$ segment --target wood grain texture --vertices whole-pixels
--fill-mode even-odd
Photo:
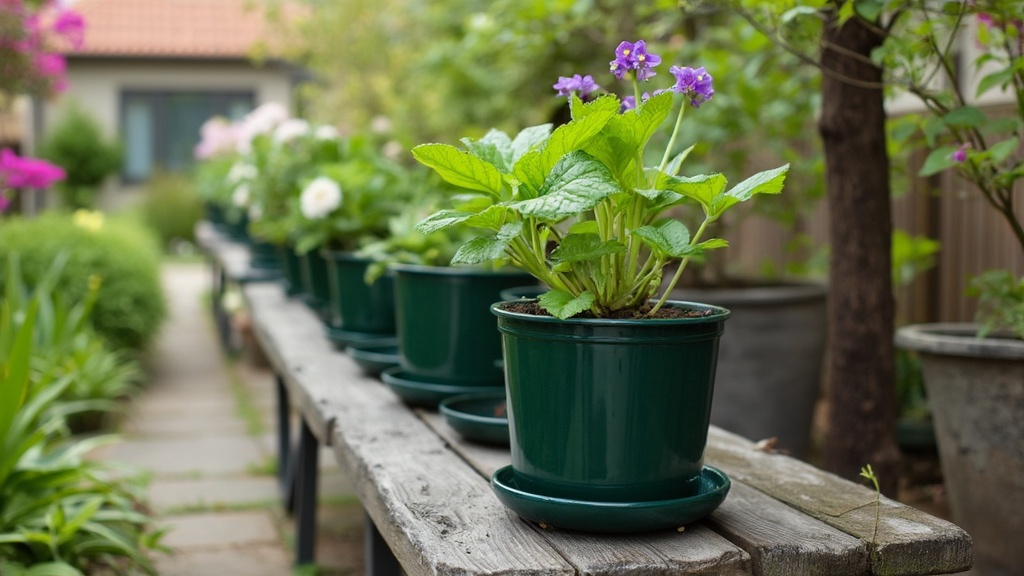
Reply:
[[[320,321],[299,302],[286,300],[279,287],[270,285],[247,285],[244,290],[259,338],[273,365],[283,375],[291,401],[321,441],[329,440],[340,466],[351,479],[365,508],[408,575],[517,574],[571,575],[576,571],[526,524],[511,522],[502,506],[490,490],[487,480],[473,470],[382,384],[365,376],[349,357],[335,350],[323,335]]]
[[[973,548],[970,536],[962,529],[951,523],[884,497],[880,501],[876,534],[875,492],[866,487],[843,479],[795,459],[758,450],[752,442],[714,427],[710,433],[706,458],[709,463],[723,470],[733,480],[745,483],[794,508],[867,543],[872,574],[920,575],[954,573],[967,570],[973,564]]]
[[[682,533],[671,531],[634,535],[594,535],[541,528],[519,518],[500,504],[488,485],[492,471],[511,462],[508,450],[465,442],[436,412],[409,409],[379,381],[369,377],[324,337],[323,325],[305,305],[286,298],[278,285],[249,283],[243,289],[259,340],[275,370],[283,377],[290,399],[320,441],[331,446],[339,464],[353,482],[360,499],[403,567],[411,575],[513,574],[588,575],[650,574],[923,574],[959,572],[971,564],[971,539],[956,526],[884,498],[874,547],[874,492],[793,459],[757,450],[751,442],[712,427],[706,461],[724,470],[734,482],[727,501],[708,520],[688,526]]]

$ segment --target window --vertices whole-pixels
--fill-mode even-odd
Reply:
[[[124,151],[123,179],[127,182],[140,182],[149,178],[155,170],[182,171],[189,169],[194,163],[193,150],[199,139],[200,126],[210,117],[220,115],[232,120],[240,119],[254,107],[254,96],[252,92],[143,91],[124,91],[121,100],[121,128]]]

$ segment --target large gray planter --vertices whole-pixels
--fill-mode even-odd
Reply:
[[[711,417],[713,424],[756,441],[773,437],[778,439],[778,448],[800,458],[805,458],[810,448],[812,423],[815,405],[819,396],[827,331],[827,288],[820,284],[784,284],[773,286],[727,289],[676,289],[670,299],[701,302],[728,308],[732,313],[729,328],[721,338],[717,373]]]
[[[976,338],[977,326],[969,324],[921,324],[900,328],[896,334],[896,346],[919,353],[926,389],[935,427],[943,473],[955,522],[972,535],[975,551],[975,573],[987,576],[1024,574],[1024,340],[996,337]]]

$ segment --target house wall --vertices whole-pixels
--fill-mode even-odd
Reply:
[[[236,91],[253,91],[256,105],[276,101],[291,109],[292,103],[293,72],[284,66],[271,64],[264,67],[256,67],[244,60],[184,60],[71,58],[68,64],[68,90],[55,99],[43,105],[38,131],[43,135],[61,117],[61,108],[73,101],[89,112],[100,122],[108,136],[117,137],[120,133],[120,95],[125,90]],[[135,201],[142,187],[122,185],[118,177],[113,177],[106,185],[100,200],[102,208],[115,209]]]

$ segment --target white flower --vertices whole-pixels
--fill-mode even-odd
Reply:
[[[251,112],[243,119],[238,131],[236,145],[236,151],[242,154],[248,154],[252,148],[252,142],[258,135],[269,133],[288,118],[288,111],[284,106],[275,102],[269,102],[262,105]]]
[[[391,120],[387,116],[379,115],[372,118],[370,124],[370,131],[376,134],[387,134],[391,132],[392,126]]]
[[[325,177],[318,177],[308,184],[301,193],[300,200],[301,213],[307,218],[313,220],[323,218],[342,205],[342,191],[339,185],[332,179]]]
[[[262,206],[258,204],[249,205],[248,214],[250,221],[258,221],[262,219],[263,211]]]
[[[235,185],[246,181],[255,179],[258,175],[258,170],[254,165],[241,162],[236,162],[231,167],[227,175],[226,180],[229,185]]]
[[[232,203],[238,207],[245,207],[248,205],[250,198],[250,193],[249,186],[243,183],[237,186],[234,190],[232,196]]]
[[[338,130],[332,125],[319,125],[314,132],[314,137],[319,140],[336,140],[339,136]]]
[[[275,129],[273,138],[275,143],[280,144],[287,143],[310,132],[310,125],[305,119],[288,119],[280,123]]]

